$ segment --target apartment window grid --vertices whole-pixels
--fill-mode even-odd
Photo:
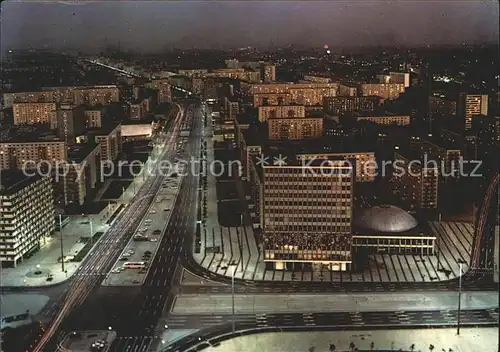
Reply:
[[[1,195],[2,220],[0,223],[0,261],[15,262],[25,254],[37,246],[42,236],[50,235],[54,230],[54,213],[52,189],[49,178],[43,178],[26,186],[14,195]]]

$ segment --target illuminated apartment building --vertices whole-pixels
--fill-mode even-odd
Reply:
[[[225,97],[225,110],[229,119],[232,120],[236,118],[236,117],[239,113],[239,104],[237,99],[233,96],[229,97]]]
[[[460,97],[462,98],[465,110],[465,130],[471,130],[472,126],[472,120],[474,116],[480,115],[484,115],[484,116],[488,115],[488,95],[474,94],[465,94]]]
[[[448,116],[457,116],[457,101],[448,99],[444,96],[429,96],[429,106],[430,110],[433,115]]]
[[[7,93],[3,93],[4,103],[4,107],[7,108],[12,107],[14,103],[38,103],[36,102],[45,103],[51,103],[56,102],[54,95],[54,92],[50,91],[38,91],[36,92],[29,92]]]
[[[380,104],[380,98],[375,96],[336,96],[332,97],[325,97],[323,101],[323,107],[325,111],[329,114],[334,115],[343,115],[347,113],[351,113],[364,111],[371,112],[375,111]]]
[[[269,106],[258,106],[258,118],[260,122],[264,122],[270,119],[276,119],[297,118],[301,118],[305,117],[305,106],[295,105],[273,105]]]
[[[90,108],[85,110],[86,123],[86,127],[89,128],[100,128],[102,125],[103,117],[105,116],[106,110],[105,108],[101,107],[96,107],[94,108]]]
[[[297,154],[296,159],[306,164],[314,160],[322,160],[334,158],[340,159],[344,159],[350,162],[354,169],[355,177],[355,182],[370,182],[374,181],[377,173],[375,153],[363,151],[364,152],[346,152],[324,153],[317,153]]]
[[[439,177],[439,171],[438,167],[430,163],[426,165],[424,158],[420,153],[402,152],[399,151],[395,153],[393,180],[396,192],[401,195],[403,199],[408,203],[410,210],[428,210],[437,209],[438,199]]]
[[[302,118],[272,118],[267,120],[268,126],[268,135],[270,140],[297,140],[309,138],[320,137],[323,135],[323,118],[307,117]]]
[[[445,179],[449,177],[460,177],[459,163],[461,162],[461,149],[457,146],[452,146],[448,143],[442,140],[436,141],[416,137],[412,137],[413,140],[417,139],[417,143],[413,142],[416,147],[413,148],[413,151],[417,151],[420,155],[428,154],[428,160],[432,160],[437,162],[440,179]]]
[[[208,71],[207,69],[180,69],[178,72],[179,75],[189,77],[204,77],[207,75]]]
[[[0,143],[0,169],[12,169],[31,168],[36,167],[37,164],[43,161],[44,164],[53,166],[58,162],[63,162],[67,161],[67,146],[65,140],[55,139],[53,140],[39,140],[27,141],[21,140],[17,141],[13,140],[4,141]]]
[[[323,98],[327,96],[337,96],[338,84],[334,83],[302,83],[298,84],[288,83],[274,83],[272,84],[255,84],[247,86],[242,86],[242,90],[246,90],[248,95],[269,94],[289,94],[289,98],[288,102],[292,104],[308,106],[323,105]],[[261,106],[254,104],[254,107]]]
[[[82,104],[86,104],[91,106],[100,105],[107,105],[119,101],[119,88],[115,86],[112,85],[108,86],[81,87],[79,87],[75,90],[75,105]]]
[[[153,89],[157,91],[157,100],[158,104],[166,103],[171,101],[171,86],[168,79],[155,79],[150,82],[146,83],[145,87],[148,88]]]
[[[360,85],[360,91],[362,96],[378,96],[382,98],[391,100],[396,99],[405,91],[405,87],[403,83],[365,83]]]
[[[314,83],[332,83],[332,81],[330,78],[318,76],[310,75],[304,75],[303,80],[306,81]]]
[[[257,93],[252,95],[252,103],[253,107],[257,107],[271,105],[288,105],[291,101],[291,95],[288,93],[261,93],[263,94]]]
[[[85,111],[86,109],[84,105],[80,105],[76,106],[69,104],[61,104],[54,113],[56,123],[51,124],[56,126],[59,138],[65,139],[69,144],[74,143],[76,139],[76,137],[85,132],[87,119],[85,115]]]
[[[407,116],[397,116],[393,115],[377,116],[372,116],[366,115],[368,116],[358,116],[356,117],[358,122],[361,121],[369,121],[377,124],[384,125],[392,125],[405,126],[409,126],[411,121],[410,116],[406,115]]]
[[[117,159],[122,149],[121,124],[112,125],[96,129],[89,130],[87,134],[89,137],[89,142],[93,142],[101,145],[101,161],[105,162],[111,162]]]
[[[3,267],[10,266],[15,267],[22,258],[38,249],[45,239],[53,234],[55,230],[55,211],[53,193],[50,178],[38,175],[28,176],[21,170],[3,170],[0,174],[1,181],[0,190],[0,262]]]
[[[37,124],[50,124],[52,116],[52,111],[56,110],[56,104],[49,102],[41,103],[38,102],[34,103],[13,103],[13,111],[14,123],[15,125],[26,124],[30,125]]]
[[[68,156],[69,163],[65,179],[66,199],[68,204],[74,204],[83,205],[87,197],[100,181],[101,174],[100,170],[101,162],[100,154],[101,148],[100,144],[84,144],[76,144],[69,147]]]
[[[350,97],[354,97],[358,95],[358,85],[347,83],[340,83],[339,85],[338,94],[339,96]]]
[[[262,69],[263,73],[262,76],[264,83],[271,83],[275,81],[276,81],[276,66],[271,64],[264,63],[263,65],[262,63]]]
[[[403,84],[405,88],[409,87],[410,85],[410,73],[404,72],[390,72],[389,75],[390,83],[401,84]]]
[[[269,269],[292,270],[297,267],[312,267],[322,269],[325,265],[329,270],[344,271],[349,269],[352,261],[351,256],[352,239],[351,234],[352,201],[353,187],[352,168],[343,161],[332,160],[321,165],[310,165],[306,168],[299,164],[282,166],[272,165],[262,167],[262,215],[264,246],[263,244],[264,261]]]

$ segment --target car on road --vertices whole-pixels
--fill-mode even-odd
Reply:
[[[154,230],[153,233],[152,231],[153,235],[160,235],[161,234],[161,230],[157,229],[158,230]]]
[[[150,209],[149,214],[156,214],[156,210],[151,210]]]
[[[148,240],[152,242],[156,242],[159,240],[155,238],[151,238],[151,239]]]
[[[169,208],[165,208],[165,209],[162,210],[166,212],[170,211],[170,209]]]
[[[121,261],[127,261],[130,259],[127,257],[122,257],[118,260]]]

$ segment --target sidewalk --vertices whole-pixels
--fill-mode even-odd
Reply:
[[[62,264],[57,261],[61,256],[61,249],[60,232],[56,230],[54,234],[45,244],[42,241],[40,250],[30,258],[19,263],[16,268],[2,268],[0,275],[0,280],[2,287],[34,287],[55,285],[63,282],[71,277],[78,269],[83,262],[68,262],[64,263],[64,272],[62,269]],[[64,256],[75,255],[84,248],[85,244],[81,241],[81,237],[90,237],[90,223],[87,222],[92,219],[92,230],[93,234],[100,232],[105,233],[110,226],[105,223],[113,214],[120,204],[128,204],[145,181],[141,176],[137,176],[127,188],[122,196],[117,200],[115,204],[110,203],[107,207],[102,210],[100,214],[80,215],[71,216],[71,220],[62,230],[63,235],[62,238]],[[47,281],[48,276],[52,276],[52,281]]]
[[[16,268],[3,268],[1,271],[1,282],[3,287],[32,287],[53,285],[63,282],[72,276],[77,270],[83,261],[77,262],[68,262],[64,263],[64,272],[62,269],[62,263],[58,262],[61,257],[61,233],[57,230],[47,241],[44,245],[42,241],[40,250],[29,259],[25,259],[18,264]],[[102,232],[105,233],[109,227],[106,223],[118,206],[114,204],[110,204],[111,209],[107,207],[102,210],[100,214],[92,214],[85,216],[80,215],[72,216],[70,221],[62,230],[62,236],[63,252],[64,256],[74,256],[86,246],[81,237],[90,237],[91,232],[89,220],[92,220],[92,233]],[[47,281],[48,276],[52,276],[52,280]]]
[[[276,351],[301,352],[307,351],[318,352],[325,352],[330,350],[330,344],[335,344],[335,351],[342,352],[352,351],[351,346],[362,351],[410,351],[413,344],[413,351],[429,351],[431,343],[435,352],[447,351],[462,352],[480,351],[485,352],[498,352],[498,328],[464,328],[458,337],[455,329],[410,329],[365,331],[361,330],[326,332],[316,332],[312,331],[300,332],[264,333],[242,336],[221,342],[220,346],[207,348],[206,352],[231,352],[235,351],[244,352]]]

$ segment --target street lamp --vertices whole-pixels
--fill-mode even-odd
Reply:
[[[90,233],[90,243],[92,246],[93,242],[93,222],[91,218],[89,219]]]
[[[231,282],[232,300],[232,332],[234,335],[235,331],[235,297],[234,282],[235,274],[237,269],[237,265],[233,265],[232,278]]]
[[[461,299],[462,279],[462,265],[463,265],[460,261],[459,266],[459,285],[458,302],[458,306],[457,325],[457,335],[460,335],[460,329],[461,309]]]

